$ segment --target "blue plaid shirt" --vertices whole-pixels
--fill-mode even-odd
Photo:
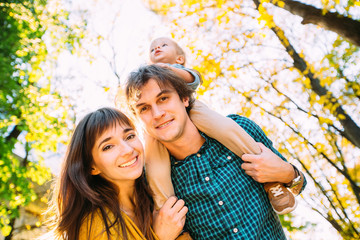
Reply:
[[[175,190],[176,196],[184,200],[189,210],[187,214],[186,223],[185,227],[194,239],[218,240],[229,239],[247,239],[252,240],[256,239],[277,240],[286,239],[281,224],[277,215],[273,210],[270,204],[262,184],[258,183],[245,173],[241,166],[244,161],[216,140],[211,138],[200,132],[206,141],[197,153],[188,156],[183,160],[178,160],[171,156],[171,166],[172,180]],[[234,120],[258,142],[261,142],[284,160],[287,161],[277,150],[273,148],[272,143],[258,125],[246,118],[238,115],[228,115]]]

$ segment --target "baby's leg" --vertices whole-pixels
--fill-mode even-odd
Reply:
[[[236,122],[229,118],[225,117],[218,113],[210,109],[204,104],[200,101],[196,100],[193,107],[190,112],[190,117],[193,122],[199,130],[205,133],[209,136],[217,140],[229,149],[240,157],[245,153],[256,154],[260,154],[261,150],[253,138],[240,126]],[[219,124],[221,124],[221,128],[219,128]]]
[[[175,195],[173,187],[171,180],[171,167],[170,163],[169,154],[167,150],[160,142],[148,135],[149,134],[144,133],[145,143],[145,170],[148,182],[154,194],[155,209],[157,210],[160,209],[168,198],[169,197]]]

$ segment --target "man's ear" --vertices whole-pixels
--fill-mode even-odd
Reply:
[[[189,97],[184,97],[182,101],[183,101],[185,107],[188,107],[189,105]]]
[[[94,166],[92,166],[91,169],[91,175],[97,175],[101,173],[101,171],[97,168]]]
[[[178,55],[175,62],[178,64],[183,65],[185,63],[185,59],[184,55]]]

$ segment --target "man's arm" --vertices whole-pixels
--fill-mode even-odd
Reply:
[[[291,183],[294,178],[299,177],[295,169],[292,164],[288,163],[286,159],[273,147],[271,140],[267,137],[263,131],[256,123],[249,119],[238,115],[233,114],[228,116],[239,124],[254,140],[258,143],[261,150],[261,154],[257,155],[249,154],[245,154],[241,157],[244,162],[241,167],[245,170],[245,172],[255,180],[262,183],[267,182],[280,182],[286,184]],[[296,188],[291,190],[296,194],[299,194],[305,187],[307,183],[306,180],[301,172],[298,173],[301,175],[301,182]]]

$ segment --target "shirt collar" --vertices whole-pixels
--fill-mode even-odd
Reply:
[[[175,158],[175,157],[170,154],[170,156],[171,166],[178,167],[176,166],[180,166],[188,161],[192,159],[192,156],[196,156],[198,154],[203,154],[210,145],[210,142],[211,138],[209,137],[204,133],[200,131],[199,132],[200,134],[205,140],[204,144],[200,147],[199,151],[193,154],[191,154],[184,159],[183,160],[179,160]]]

